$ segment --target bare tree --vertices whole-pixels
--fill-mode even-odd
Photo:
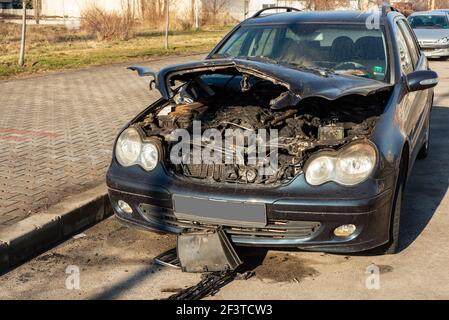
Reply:
[[[195,17],[195,5],[196,1],[194,0],[190,0],[190,17],[191,21],[194,21]]]
[[[217,23],[218,17],[220,13],[224,12],[227,7],[229,3],[229,0],[203,0],[203,19],[211,23],[211,24],[216,25]]]
[[[33,4],[34,14],[36,24],[40,24],[41,6],[41,0],[33,0]]]
[[[351,1],[349,0],[306,0],[305,5],[306,9],[311,10],[333,10],[339,7],[350,7]],[[374,6],[378,6],[385,2],[385,0],[357,0],[357,10],[366,10]]]
[[[143,20],[149,25],[154,26],[159,26],[162,20],[164,19],[165,15],[165,10],[164,8],[165,0],[140,0],[140,3],[142,15]]]
[[[378,5],[378,1],[374,0],[359,0],[357,1],[358,9],[363,11],[367,10],[372,7],[376,5]]]
[[[347,7],[351,4],[349,0],[307,0],[305,4],[306,9],[311,10],[332,10],[338,7]]]
[[[415,0],[417,1],[413,1],[413,10],[416,11],[424,11],[429,10],[429,0]]]
[[[435,0],[435,3],[436,9],[440,9],[449,8],[449,0]]]

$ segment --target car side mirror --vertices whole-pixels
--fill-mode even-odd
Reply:
[[[409,91],[410,92],[418,91],[423,90],[429,89],[434,87],[439,83],[438,75],[436,72],[429,70],[419,70],[421,71],[416,71],[406,76],[407,83]]]

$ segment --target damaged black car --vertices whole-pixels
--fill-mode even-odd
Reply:
[[[150,88],[159,90],[162,97],[138,115],[122,129],[115,143],[113,158],[107,176],[109,195],[117,218],[127,225],[154,231],[179,235],[204,235],[219,231],[232,246],[288,247],[327,252],[358,252],[376,248],[385,253],[398,252],[402,193],[416,158],[425,158],[429,150],[430,115],[438,76],[431,70],[404,16],[391,10],[378,11],[379,26],[368,25],[373,13],[349,12],[294,12],[259,14],[236,26],[212,51],[205,60],[167,67],[156,73],[146,68],[132,67],[142,76],[151,76]]]

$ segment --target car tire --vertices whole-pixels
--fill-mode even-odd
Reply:
[[[400,239],[400,226],[402,206],[404,187],[404,179],[402,173],[399,178],[397,189],[395,193],[391,215],[390,231],[390,237],[389,242],[376,249],[375,248],[375,253],[380,254],[389,255],[398,253],[399,249]]]
[[[417,156],[417,159],[422,160],[428,157],[430,144],[430,113],[429,115],[426,122],[426,140],[424,144],[420,150]]]
[[[399,251],[400,235],[400,221],[402,208],[403,192],[403,185],[401,184],[395,199],[394,209],[392,213],[392,221],[390,229],[390,239],[389,243],[387,243],[383,249],[383,254],[395,254]]]

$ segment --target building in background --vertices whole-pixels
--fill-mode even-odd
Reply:
[[[377,0],[170,0],[171,6],[171,14],[186,19],[194,19],[197,12],[201,12],[201,16],[210,15],[225,17],[231,20],[240,21],[251,16],[260,9],[278,6],[289,6],[304,10],[342,10],[346,9],[357,10],[365,10],[372,6],[377,4],[383,1]],[[96,6],[108,11],[114,11],[118,12],[130,9],[136,17],[141,17],[145,15],[144,11],[149,8],[163,12],[165,0],[32,0],[33,4],[39,1],[40,13],[41,17],[79,19],[85,9],[91,6]],[[20,4],[21,0],[0,0],[0,8],[8,9],[8,14],[10,9]],[[416,0],[412,3],[428,2],[430,0]],[[403,2],[405,1],[399,0],[396,2]],[[439,2],[444,0],[433,0]]]
[[[49,17],[59,17],[80,18],[83,10],[91,6],[97,6],[107,11],[115,11],[119,12],[128,8],[130,8],[137,14],[140,7],[140,0],[41,0],[41,15]]]
[[[21,7],[21,0],[0,0],[0,8],[5,9],[12,9]]]

